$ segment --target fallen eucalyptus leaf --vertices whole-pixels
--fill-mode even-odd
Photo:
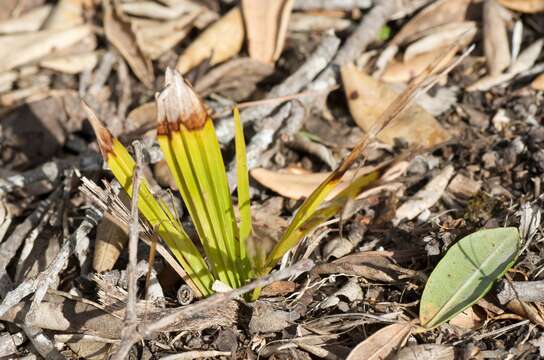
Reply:
[[[10,18],[6,20],[0,21],[0,34],[6,34],[22,32],[29,32],[38,31],[42,26],[44,22],[50,14],[52,7],[53,6],[49,4],[45,4],[47,5],[40,6],[25,13],[18,17],[14,18]]]
[[[429,34],[414,42],[407,47],[404,53],[404,60],[405,62],[417,56],[431,51],[458,43],[468,44],[476,34],[477,28],[475,21],[461,21],[459,22],[454,22],[439,26],[429,31]]]
[[[348,65],[341,68],[341,74],[350,111],[357,125],[365,131],[369,130],[377,120],[381,113],[396,99],[397,93],[386,84],[375,79],[361,71],[357,70],[353,65]],[[418,105],[411,105],[405,110],[386,128],[377,135],[378,139],[393,146],[395,138],[402,138],[411,143],[426,147],[430,147],[448,140],[449,134],[442,127],[435,118]]]
[[[36,32],[28,34],[7,35],[0,37],[0,53],[4,55],[0,59],[0,72],[4,72],[25,64],[41,59],[55,51],[67,48],[77,43],[92,34],[91,26],[87,25],[81,25],[69,29],[61,30],[49,30]]]
[[[484,4],[483,14],[484,30],[484,51],[490,75],[497,75],[503,72],[510,64],[510,53],[506,23],[501,14],[501,6],[494,0],[486,0]]]
[[[433,328],[452,318],[457,314],[476,302],[485,295],[495,281],[501,277],[513,264],[518,255],[520,240],[518,229],[513,227],[480,230],[465,237],[451,247],[433,271],[427,282],[421,299],[420,310],[420,323],[426,328]]]
[[[403,26],[403,27],[391,41],[391,43],[399,45],[411,39],[420,33],[440,25],[455,22],[463,21],[469,4],[471,3],[471,0],[459,0],[455,1],[447,0],[440,0],[431,4],[421,11]]]
[[[266,63],[274,63],[279,57],[283,48],[290,14],[293,4],[293,0],[276,0],[264,2],[260,0],[242,0],[241,4],[248,40],[248,49],[251,58]]]
[[[140,49],[137,44],[135,36],[131,29],[130,24],[124,21],[121,17],[117,15],[109,0],[103,1],[104,9],[104,30],[107,38],[119,51],[123,57],[127,62],[134,73],[145,86],[149,88],[153,87],[154,79],[153,69],[151,61]]]

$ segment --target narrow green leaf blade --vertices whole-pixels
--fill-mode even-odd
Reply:
[[[247,252],[246,243],[252,231],[252,224],[250,202],[249,180],[245,140],[239,112],[237,108],[233,108],[235,127],[235,145],[237,172],[237,182],[238,204],[240,216],[239,233],[240,259],[244,265],[247,261]]]
[[[478,231],[465,237],[450,248],[444,257],[435,268],[428,280],[422,296],[420,307],[420,319],[421,325],[427,328],[433,328],[450,319],[460,312],[473,304],[485,295],[495,281],[501,277],[513,264],[519,252],[520,236],[517,228],[513,227],[504,228],[488,229]]]

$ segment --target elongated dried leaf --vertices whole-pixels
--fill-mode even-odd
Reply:
[[[501,277],[513,264],[518,254],[520,242],[520,236],[516,227],[481,230],[465,237],[450,248],[444,257],[435,268],[428,280],[423,293],[420,306],[420,319],[421,325],[427,328],[433,328],[450,319],[457,314],[473,304],[485,295],[495,281]]]
[[[450,46],[436,48],[435,50],[417,55],[405,61],[393,61],[386,67],[380,78],[383,81],[393,83],[397,83],[401,82],[404,83],[409,81],[421,73],[437,60],[436,59]],[[451,51],[446,58],[445,56],[437,68],[439,69],[443,69],[449,64],[454,57],[455,53]]]
[[[397,97],[397,93],[385,84],[358,70],[352,65],[348,65],[341,68],[341,74],[350,111],[356,123],[365,131],[369,131],[380,115]],[[387,144],[393,144],[395,138],[402,138],[411,143],[427,147],[435,145],[445,141],[449,138],[449,134],[444,130],[433,116],[417,105],[411,105],[404,111],[385,129],[376,137]]]
[[[131,29],[130,25],[118,16],[115,12],[109,0],[103,0],[104,14],[103,23],[104,21],[104,29],[107,39],[116,47],[127,62],[134,73],[146,87],[151,88],[154,82],[153,68],[150,60],[140,49],[137,44],[135,36]]]
[[[483,14],[484,26],[484,51],[490,75],[498,75],[510,65],[510,53],[507,30],[505,21],[501,15],[501,6],[494,0],[486,0],[484,4]]]
[[[51,11],[52,7],[50,4],[45,4],[47,5],[40,6],[33,9],[16,18],[11,18],[6,20],[0,21],[0,34],[6,34],[22,32],[31,32],[39,30],[42,26],[43,23],[49,15]]]
[[[544,0],[498,0],[503,6],[515,11],[518,11],[524,13],[533,13],[544,12]]]
[[[490,89],[493,87],[511,80],[518,74],[529,69],[533,66],[539,55],[544,44],[544,39],[539,39],[522,51],[516,59],[511,65],[507,72],[493,76],[486,76],[480,79],[466,88],[467,91],[485,91]]]
[[[463,21],[459,22],[450,23],[434,28],[428,32],[429,34],[416,41],[407,47],[404,53],[404,60],[405,62],[417,56],[446,46],[450,46],[456,43],[463,47],[464,44],[469,44],[475,35],[477,30],[476,23],[473,21]]]
[[[455,1],[445,0],[440,0],[431,4],[421,11],[403,26],[403,27],[391,41],[391,43],[399,45],[409,40],[420,33],[437,26],[449,23],[462,21],[465,19],[466,11],[471,0],[459,0]]]
[[[396,351],[401,348],[410,334],[412,329],[412,323],[407,322],[389,325],[379,330],[362,342],[360,343],[351,351],[346,360],[359,360],[363,359],[368,360],[379,360],[386,359]]]
[[[279,58],[284,44],[289,18],[293,4],[293,0],[272,0],[264,2],[260,0],[242,0],[242,10],[247,33],[249,54],[251,58],[267,63],[272,63]]]
[[[148,56],[154,60],[158,58],[167,51],[175,46],[183,39],[184,39],[191,29],[194,22],[201,13],[197,11],[193,11],[177,19],[169,21],[163,21],[143,19],[131,19],[131,25],[137,41],[138,47]]]
[[[72,55],[68,55],[56,58],[50,59],[45,59],[40,62],[40,66],[54,70],[70,74],[77,74],[86,70],[91,70],[95,67],[98,62],[98,56],[97,52],[92,52],[86,53]]]
[[[56,5],[51,14],[44,25],[44,29],[64,29],[76,26],[81,24],[84,22],[83,15],[83,4],[86,0],[60,0]]]
[[[210,64],[213,65],[224,61],[237,54],[241,50],[245,36],[243,21],[240,9],[237,7],[230,11],[215,23],[211,25],[195,40],[186,48],[179,58],[176,67],[179,72],[183,74],[187,72],[205,60],[209,59]]]
[[[9,35],[0,37],[0,53],[3,54],[0,60],[0,72],[4,72],[28,63],[39,60],[57,50],[67,48],[79,42],[92,34],[91,26],[86,25],[82,25],[73,28],[62,30],[53,30],[41,31],[29,34],[13,35]]]

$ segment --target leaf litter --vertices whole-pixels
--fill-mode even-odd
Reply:
[[[542,122],[544,7],[541,0],[431,1],[384,2],[295,0],[269,2],[208,0],[115,1],[61,0],[23,2],[7,1],[0,4],[0,47],[5,55],[0,60],[0,272],[0,319],[6,326],[0,331],[0,356],[27,358],[78,358],[101,359],[118,356],[128,343],[122,335],[129,296],[137,296],[135,312],[142,340],[131,348],[142,357],[229,358],[436,359],[539,356],[542,352],[542,315],[540,241],[544,133]],[[253,302],[224,281],[213,286],[228,290],[208,297],[191,279],[159,234],[162,223],[138,222],[140,241],[135,266],[129,269],[128,225],[132,220],[125,192],[101,161],[100,150],[79,101],[83,98],[131,153],[133,140],[140,140],[143,150],[141,165],[145,186],[157,198],[156,208],[168,209],[194,242],[200,229],[194,225],[157,143],[155,92],[160,92],[167,67],[178,69],[193,86],[214,119],[225,162],[228,178],[236,209],[230,220],[244,220],[239,236],[250,234],[248,245],[262,254],[262,267],[275,267],[271,277],[252,274],[243,285],[262,288],[260,299]],[[248,162],[239,169],[232,141],[235,135],[230,109],[238,103],[247,143]],[[249,185],[234,191],[247,166],[251,175]],[[135,275],[138,292],[127,284]],[[427,93],[412,99],[430,81]],[[133,175],[120,163],[128,178]]]

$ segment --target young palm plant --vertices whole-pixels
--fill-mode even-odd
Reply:
[[[304,202],[284,234],[268,255],[259,246],[259,241],[252,236],[249,184],[243,131],[238,111],[234,109],[235,133],[235,142],[238,182],[237,187],[239,219],[235,214],[221,151],[215,132],[212,119],[208,115],[202,101],[176,70],[166,69],[166,87],[156,96],[157,110],[157,140],[193,223],[204,251],[203,255],[165,204],[154,197],[144,180],[140,187],[139,211],[165,242],[189,276],[189,285],[202,296],[212,295],[214,282],[219,281],[233,288],[242,287],[249,279],[267,274],[286,253],[314,228],[339,212],[345,203],[373,184],[379,179],[386,167],[359,176],[324,207],[318,208],[352,162],[345,162]],[[109,133],[92,111],[84,105],[97,136],[101,151],[115,177],[128,194],[132,194],[132,181],[135,162],[125,147]]]

